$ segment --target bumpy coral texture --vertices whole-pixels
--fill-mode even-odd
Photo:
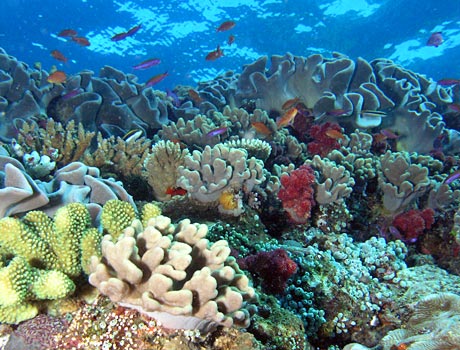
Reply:
[[[262,278],[262,286],[265,291],[272,294],[278,294],[283,293],[287,285],[287,281],[297,270],[297,265],[288,255],[284,249],[278,249],[268,252],[261,251],[256,254],[238,260],[238,263],[241,268],[249,271],[253,274]]]
[[[309,166],[303,165],[296,169],[289,175],[283,175],[280,179],[282,186],[278,193],[278,197],[282,202],[283,207],[288,213],[291,219],[298,224],[303,224],[307,222],[311,215],[311,208],[315,205],[314,196],[314,189],[315,177],[313,169]]]
[[[334,130],[332,131],[341,132],[341,127],[336,123],[327,122],[319,125],[313,125],[310,129],[310,135],[313,139],[307,146],[308,152],[314,155],[319,155],[324,158],[327,154],[333,150],[339,149],[341,146],[337,139],[327,135],[327,131]]]
[[[434,222],[434,209],[428,208],[424,210],[419,210],[413,209],[401,214],[397,215],[393,221],[393,225],[399,232],[402,236],[402,239],[407,243],[412,243],[416,241],[425,231],[425,230],[430,229]]]

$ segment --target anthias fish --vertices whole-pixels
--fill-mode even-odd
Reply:
[[[437,47],[443,43],[444,41],[443,37],[441,32],[434,32],[436,33],[432,33],[428,40],[426,45],[428,46],[432,46]]]
[[[227,133],[227,127],[221,127],[212,130],[205,135],[208,137],[214,137],[225,133],[226,131]]]
[[[221,24],[220,25],[216,30],[217,32],[221,32],[229,30],[233,28],[236,24],[235,22],[230,20],[231,21],[226,21]]]
[[[216,50],[209,52],[205,59],[208,61],[213,61],[223,56],[224,54],[222,50],[221,51],[219,44],[216,49]]]
[[[233,35],[229,35],[229,37],[227,41],[227,44],[230,45],[234,43],[235,41],[235,36]]]
[[[65,63],[68,61],[67,57],[66,57],[58,50],[52,50],[51,52],[51,56],[57,60],[58,60]]]
[[[138,25],[133,27],[126,32],[119,33],[115,35],[111,38],[111,41],[119,41],[131,36],[132,36],[136,33],[141,29],[141,25]]]
[[[277,119],[276,123],[278,128],[282,128],[286,126],[291,124],[296,116],[298,112],[297,108],[293,107],[292,108],[285,112],[283,116]]]
[[[65,29],[58,33],[58,37],[72,37],[77,35],[77,31],[76,31],[72,29]]]
[[[48,82],[54,84],[58,84],[62,83],[66,81],[66,76],[65,72],[58,70],[48,76],[47,81]]]
[[[133,66],[132,68],[136,70],[140,70],[147,69],[151,67],[155,66],[161,63],[161,60],[157,58],[153,58],[144,61],[138,64]]]
[[[84,37],[74,36],[72,37],[72,41],[73,41],[82,46],[86,46],[84,47],[90,46],[90,43],[88,39]]]
[[[168,72],[165,72],[154,76],[147,81],[144,86],[144,88],[147,88],[152,86],[162,81],[168,74]]]

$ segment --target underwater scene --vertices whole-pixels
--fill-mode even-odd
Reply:
[[[0,350],[49,350],[58,349],[117,350],[460,350],[460,1],[406,0],[273,0],[105,1],[99,0],[41,1],[5,0],[0,3]]]

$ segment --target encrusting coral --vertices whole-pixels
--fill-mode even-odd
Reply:
[[[206,238],[207,226],[202,224],[193,224],[186,218],[176,226],[172,224],[170,219],[160,215],[150,220],[145,228],[139,220],[134,220],[131,226],[125,229],[122,235],[116,240],[109,234],[104,237],[102,243],[102,258],[94,257],[91,266],[90,282],[113,301],[127,307],[135,308],[156,318],[167,328],[200,328],[204,330],[217,324],[229,326],[234,324],[248,326],[249,314],[244,308],[246,303],[255,297],[255,291],[250,287],[248,278],[241,272],[234,258],[229,256],[230,252],[227,241],[221,240],[210,245]]]
[[[91,227],[91,218],[85,205],[78,203],[72,203],[61,208],[56,212],[53,220],[41,211],[30,211],[21,219],[8,217],[0,220],[0,239],[1,257],[0,280],[0,321],[7,323],[17,323],[35,316],[38,312],[40,305],[40,301],[64,298],[74,292],[75,285],[73,280],[80,276],[83,271],[88,272],[89,256],[99,255],[99,247],[101,236],[97,229]]]

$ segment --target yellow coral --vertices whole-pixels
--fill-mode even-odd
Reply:
[[[104,205],[101,216],[101,221],[102,225],[107,232],[116,240],[121,234],[125,228],[131,225],[132,221],[136,218],[136,214],[135,210],[132,205],[126,202],[119,200],[108,200]]]
[[[219,198],[219,203],[222,208],[223,209],[229,211],[237,209],[239,204],[236,195],[233,190],[230,190],[222,192]]]
[[[148,223],[149,220],[158,216],[161,215],[161,208],[157,205],[153,203],[148,203],[143,206],[142,211],[142,223],[144,227],[146,227]]]

